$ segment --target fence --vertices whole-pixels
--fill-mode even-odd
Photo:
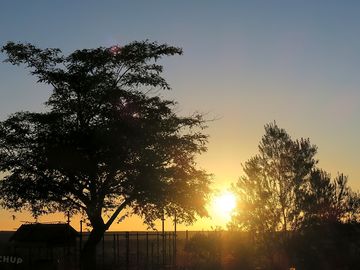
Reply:
[[[149,269],[170,268],[176,266],[176,234],[173,232],[113,232],[105,234],[101,242],[97,247],[97,253],[96,251],[98,269],[110,269],[114,268],[119,269]],[[78,247],[79,255],[83,244],[88,236],[85,232],[80,239]]]
[[[101,270],[124,269],[188,269],[192,261],[191,253],[185,250],[186,242],[199,232],[191,231],[164,232],[146,232],[106,232],[103,238],[98,245],[96,251],[97,269]],[[44,244],[30,243],[13,243],[8,241],[12,233],[9,234],[6,239],[0,240],[0,270],[6,270],[10,269],[29,270],[35,269],[38,270],[76,270],[81,269],[80,261],[81,249],[89,237],[89,233],[81,233],[75,245],[63,246],[51,246]],[[17,260],[17,258],[21,258],[21,263]],[[11,263],[12,260],[16,260],[16,263]]]

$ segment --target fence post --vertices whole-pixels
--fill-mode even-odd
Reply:
[[[125,236],[126,238],[126,269],[128,269],[129,265],[129,261],[130,249],[129,236],[129,232],[126,232]]]
[[[163,265],[166,265],[166,252],[167,254],[166,249],[166,233],[164,233],[163,236]]]
[[[166,245],[165,240],[166,242],[165,233],[165,213],[163,209],[162,222],[162,250],[163,260],[162,264],[165,265],[166,257]]]
[[[176,261],[177,257],[176,259],[177,253],[177,216],[175,211],[174,218],[174,227],[173,244],[173,266],[176,267]]]
[[[105,232],[102,238],[102,264],[104,268],[105,258]]]
[[[139,234],[137,231],[136,236],[136,251],[137,249],[136,255],[137,267],[139,264]]]
[[[83,223],[82,225],[83,221],[81,219],[80,222],[80,228],[79,243],[79,256],[78,254],[79,260],[79,269],[83,268],[82,267],[81,263],[82,251],[82,247],[83,231],[83,225],[82,227]]]
[[[149,239],[148,232],[146,232],[146,269],[148,268],[149,260]]]
[[[157,240],[157,263],[159,266],[160,254],[160,247],[159,236],[159,232],[156,232]]]
[[[121,263],[120,262],[120,244],[119,237],[119,233],[117,233],[116,236],[117,252],[117,264]]]
[[[172,254],[171,250],[172,244],[171,246],[172,241],[171,236],[172,238],[172,233],[170,232],[168,232],[168,241],[169,239],[168,244],[169,260],[169,265],[171,265],[172,261]]]
[[[116,264],[116,236],[117,235],[113,234],[113,250],[114,260],[114,264]]]
[[[153,259],[154,255],[154,242],[152,239],[151,244],[151,266],[153,266],[153,262],[154,258]],[[152,270],[152,267],[151,268]]]

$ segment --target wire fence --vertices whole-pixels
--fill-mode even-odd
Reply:
[[[176,234],[173,232],[114,232],[110,233],[106,233],[101,242],[97,247],[97,253],[96,251],[98,269],[110,269],[114,268],[119,269],[158,269],[161,267],[171,268],[176,266]],[[88,236],[87,234],[83,234],[79,241],[78,254],[80,257],[82,246]]]
[[[173,232],[106,232],[96,249],[96,259],[97,265],[96,269],[104,270],[121,269],[176,269],[177,247],[177,235]],[[33,243],[22,244],[9,242],[0,249],[0,266],[1,270],[14,269],[19,269],[28,270],[33,269],[40,270],[44,269],[49,270],[76,270],[81,269],[81,251],[90,233],[82,233],[74,245],[60,246],[37,245]]]
[[[96,248],[96,268],[100,270],[127,269],[190,269],[189,266],[194,258],[192,258],[192,251],[185,248],[190,239],[199,232],[189,231],[167,231],[163,232],[153,231],[149,232],[143,231],[141,232],[106,232]],[[7,240],[0,241],[0,270],[17,269],[27,270],[32,269],[40,270],[44,269],[49,270],[77,270],[81,269],[81,252],[89,236],[89,232],[82,232],[73,244],[58,246],[54,246],[42,243],[32,243],[34,242],[23,243],[11,242]],[[210,232],[202,232],[202,234]]]

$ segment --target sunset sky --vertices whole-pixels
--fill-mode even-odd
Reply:
[[[257,152],[257,145],[264,132],[263,125],[274,120],[294,138],[309,137],[312,143],[318,146],[319,166],[335,175],[340,171],[349,176],[349,185],[356,190],[360,189],[359,155],[360,151],[360,1],[304,0],[263,1],[251,0],[195,1],[191,0],[173,1],[117,1],[20,1],[2,1],[0,11],[0,45],[7,41],[28,42],[44,47],[60,47],[66,54],[76,49],[127,44],[134,40],[146,40],[163,42],[184,48],[184,55],[164,59],[165,77],[173,88],[171,92],[163,92],[161,96],[178,101],[177,111],[184,116],[197,111],[206,114],[207,119],[214,119],[206,131],[210,136],[207,153],[198,158],[199,166],[214,174],[214,187],[224,191],[242,175],[241,164]],[[43,111],[43,102],[48,98],[51,88],[37,83],[25,68],[0,63],[0,120],[4,120],[9,114],[21,110]],[[0,230],[16,229],[22,221],[34,221],[27,213],[16,214],[16,220],[12,219],[12,213],[0,209]],[[189,227],[180,226],[179,229],[208,229],[212,226],[225,225],[219,216],[211,219],[204,219]],[[136,230],[145,228],[138,218],[130,218],[123,223],[112,226],[111,230]],[[61,215],[40,220],[65,220]],[[71,223],[78,229],[78,219]]]

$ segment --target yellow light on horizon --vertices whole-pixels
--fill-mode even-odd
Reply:
[[[227,225],[226,224],[231,220],[231,216],[236,206],[236,198],[234,194],[228,191],[225,191],[215,196],[212,201],[210,207],[209,211],[212,218],[215,224],[222,227]]]

